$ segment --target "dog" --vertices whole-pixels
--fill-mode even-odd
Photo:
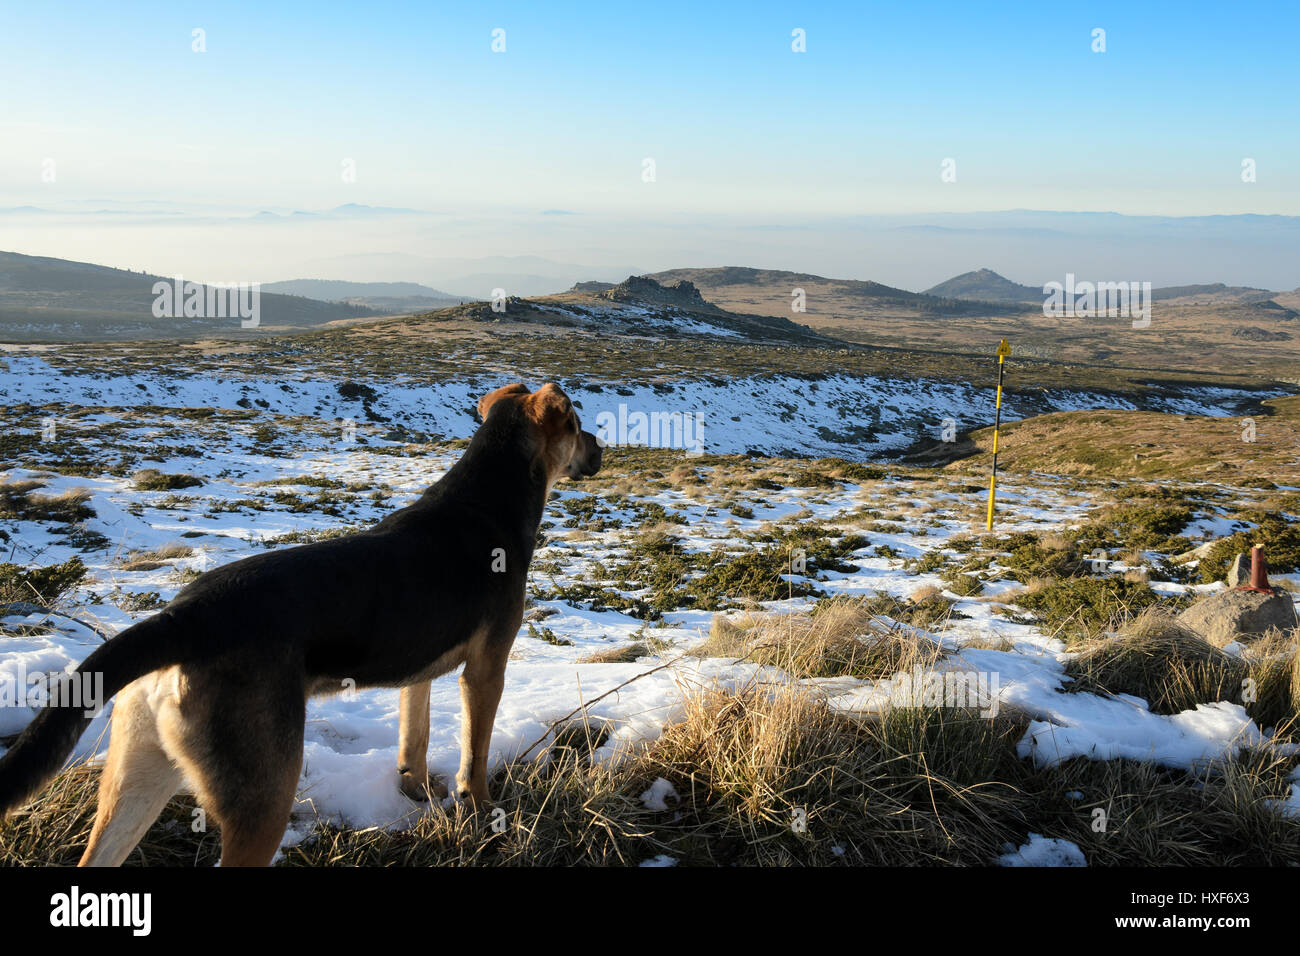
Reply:
[[[558,479],[592,477],[601,466],[602,449],[559,386],[549,382],[534,393],[521,383],[496,389],[478,403],[481,424],[460,460],[416,501],[363,532],[246,558],[211,570],[186,587],[159,613],[128,628],[86,657],[77,674],[103,674],[103,702],[117,694],[93,829],[80,866],[120,866],[182,783],[189,780],[202,806],[221,824],[222,866],[268,865],[277,851],[291,813],[302,764],[307,699],[353,687],[401,687],[398,786],[416,800],[440,790],[427,774],[430,681],[460,666],[463,723],[457,795],[478,807],[486,805],[488,749],[510,648],[522,622],[527,573],[549,492]],[[0,760],[0,818],[30,800],[57,774],[91,720],[82,706],[45,706]]]

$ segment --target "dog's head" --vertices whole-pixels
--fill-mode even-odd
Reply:
[[[548,383],[532,394],[521,382],[494,390],[479,401],[478,412],[485,423],[494,406],[503,401],[516,404],[531,427],[534,453],[542,460],[549,486],[562,477],[577,479],[594,475],[601,466],[602,449],[593,434],[582,430],[578,415],[570,400],[556,384]]]

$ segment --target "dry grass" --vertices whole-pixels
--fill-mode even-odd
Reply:
[[[928,602],[942,599],[943,589],[933,585],[924,585],[914,590],[908,597],[909,602],[916,604],[922,604]]]
[[[156,469],[143,469],[133,474],[133,482],[136,490],[145,491],[159,491],[176,490],[201,486],[204,482],[199,478],[193,475],[183,473],[173,474],[165,474]]]
[[[1259,426],[1255,442],[1242,441],[1244,418],[1188,416],[1145,411],[1107,410],[1050,413],[1001,426],[999,468],[1009,474],[1025,475],[1035,472],[1102,478],[1180,479],[1192,481],[1225,480],[1239,486],[1254,486],[1270,480],[1286,484],[1295,473],[1295,449],[1300,443],[1300,396],[1263,400],[1270,413],[1254,416]],[[971,433],[980,452],[962,462],[961,467],[987,467],[991,455],[992,427]]]
[[[37,802],[0,824],[0,866],[52,865],[57,866],[75,866],[88,842],[95,809],[100,776],[100,769],[81,763],[60,774]],[[157,821],[126,861],[127,866],[211,866],[218,861],[220,849],[217,827],[197,832],[193,829],[196,804],[192,796],[178,795],[168,802]]]
[[[999,635],[991,634],[973,637],[962,641],[960,646],[963,650],[970,649],[991,650],[1009,652],[1015,649],[1015,643],[1008,638]]]
[[[1064,535],[1056,532],[1052,532],[1041,535],[1038,540],[1039,545],[1046,551],[1069,551],[1075,546],[1073,541]]]
[[[1283,632],[1273,628],[1259,639],[1253,642],[1243,656],[1249,671],[1249,700],[1246,705],[1248,713],[1264,729],[1275,728],[1279,736],[1292,736],[1300,726],[1300,648],[1300,631]]]
[[[346,829],[321,821],[310,839],[285,852],[284,865],[343,866],[525,865],[530,866],[633,865],[665,853],[685,865],[986,865],[1031,831],[1075,841],[1094,865],[1300,864],[1300,824],[1279,814],[1270,802],[1285,796],[1292,762],[1259,751],[1201,774],[1181,773],[1129,761],[1073,760],[1055,769],[1037,770],[1015,754],[1025,718],[1009,713],[989,720],[960,709],[898,708],[877,719],[861,720],[836,712],[811,693],[785,685],[726,694],[711,690],[688,699],[683,717],[650,746],[612,762],[592,762],[591,753],[607,739],[608,725],[578,719],[561,729],[541,760],[502,766],[491,781],[498,814],[476,814],[459,805],[431,807],[409,830]],[[13,866],[75,863],[88,835],[97,770],[81,767],[65,772],[35,805],[0,828],[0,862]],[[127,862],[136,865],[211,865],[217,854],[216,830],[194,833],[191,798],[175,798]],[[665,811],[647,809],[640,796],[660,777],[678,794]],[[1104,830],[1095,829],[1098,808],[1106,815]]]
[[[836,714],[812,697],[787,688],[777,692],[707,693],[689,700],[685,716],[648,749],[616,764],[592,764],[581,746],[556,748],[549,761],[506,766],[492,783],[501,815],[496,827],[458,807],[428,814],[409,832],[322,830],[316,839],[287,853],[287,863],[316,865],[633,865],[661,853],[689,865],[774,865],[986,863],[1019,831],[1012,805],[1024,799],[1013,786],[977,783],[1000,765],[1015,767],[1014,744],[1024,729],[1016,724],[934,712],[889,723],[863,723]],[[678,796],[667,811],[649,810],[639,797],[659,778],[669,780]]]
[[[120,569],[126,571],[141,571],[152,570],[165,566],[167,561],[188,557],[193,554],[193,547],[179,543],[171,543],[150,551],[132,552],[121,559],[118,563]]]
[[[929,668],[943,655],[936,643],[914,628],[883,622],[868,603],[847,597],[822,601],[813,614],[800,613],[778,614],[747,612],[731,618],[715,614],[707,641],[689,652],[701,657],[729,657],[774,666],[800,678],[843,676],[882,679],[916,667]]]
[[[38,480],[22,480],[20,481],[0,482],[0,516],[29,521],[50,521],[66,523],[78,522],[94,516],[94,511],[85,503],[92,497],[88,489],[76,488],[52,495],[36,494],[37,489],[44,487],[44,483]]]
[[[1154,608],[1143,612],[1123,627],[1116,636],[1079,644],[1079,653],[1066,666],[1066,673],[1074,679],[1069,690],[1128,694],[1145,699],[1153,713],[1176,714],[1200,704],[1227,700],[1240,702],[1248,667],[1239,659],[1226,654],[1164,612]]]
[[[989,720],[958,709],[898,708],[878,719],[860,720],[835,712],[813,695],[788,685],[726,694],[712,690],[689,699],[683,716],[652,745],[615,762],[592,762],[590,753],[606,739],[607,725],[578,720],[563,729],[542,760],[504,765],[491,782],[498,814],[474,814],[461,805],[431,807],[409,830],[345,829],[321,821],[311,839],[285,852],[284,865],[343,866],[511,866],[633,865],[663,853],[686,865],[986,865],[1031,831],[1075,841],[1093,865],[1220,865],[1300,863],[1300,823],[1281,816],[1269,802],[1286,796],[1291,762],[1266,753],[1250,753],[1206,773],[1180,773],[1129,761],[1094,762],[1078,758],[1051,770],[1036,770],[1015,755],[1025,719],[1010,713]],[[96,769],[67,771],[33,808],[0,827],[0,863],[29,865],[75,862],[88,834]],[[211,865],[217,854],[216,833],[191,830],[193,800],[182,796],[172,801],[128,862],[137,865]],[[660,777],[678,794],[665,811],[647,809],[640,796]],[[1105,829],[1095,829],[1097,809],[1105,813]]]
[[[631,663],[651,653],[645,644],[637,642],[626,646],[597,651],[577,659],[577,663]]]

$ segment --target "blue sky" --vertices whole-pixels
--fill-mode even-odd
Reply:
[[[1300,102],[1293,68],[1300,4],[1264,3],[1241,8],[1205,3],[1089,3],[725,4],[133,3],[117,4],[9,4],[0,15],[0,206],[143,200],[287,212],[356,203],[416,208],[448,217],[425,254],[605,256],[620,263],[675,261],[676,246],[696,225],[787,229],[869,215],[1029,209],[1177,216],[1247,213],[1300,215]],[[519,222],[544,210],[566,210],[607,227],[600,240],[552,248],[558,222]],[[65,233],[44,235],[39,247],[109,261],[125,240],[115,234],[103,249]],[[173,251],[178,237],[155,230],[155,239],[130,248],[150,264]],[[690,252],[726,261],[727,247],[701,245]],[[807,53],[791,52],[793,29],[805,30]],[[659,231],[655,255],[632,237]],[[492,52],[492,30],[505,29],[506,52]],[[1242,161],[1255,160],[1256,182],[1241,182]],[[206,53],[192,51],[194,29],[205,31]],[[1092,50],[1095,28],[1105,29],[1106,52]],[[940,179],[945,159],[955,161],[956,182]],[[655,182],[642,180],[645,159],[655,161]],[[0,226],[0,247],[20,244]]]
[[[1104,209],[1169,214],[1300,211],[1300,114],[1292,49],[1300,20],[1297,5],[1123,4],[845,4],[806,9],[791,4],[474,4],[279,4],[10,4],[0,36],[0,65],[5,91],[3,168],[11,199],[47,155],[58,160],[66,195],[118,194],[329,205],[340,195],[338,166],[354,158],[361,199],[418,206],[453,200],[752,212],[881,212],[1010,208]],[[647,204],[640,173],[645,156],[656,161],[656,198]],[[1248,156],[1258,163],[1258,182],[1240,183],[1240,162]],[[191,29],[206,30],[207,53],[191,52]],[[795,26],[807,31],[807,53],[789,49]],[[506,30],[506,53],[491,53],[491,30]],[[1106,53],[1091,52],[1091,30],[1106,29]],[[957,182],[939,181],[944,158],[956,160]]]

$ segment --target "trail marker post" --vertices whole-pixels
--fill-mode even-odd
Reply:
[[[992,530],[994,521],[995,497],[1001,404],[1003,387],[1004,361],[1007,356],[1011,354],[1011,349],[1006,339],[1001,339],[997,350],[998,364],[998,376],[995,411],[995,423],[994,428],[992,470],[989,489],[986,525],[986,530]]]

